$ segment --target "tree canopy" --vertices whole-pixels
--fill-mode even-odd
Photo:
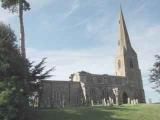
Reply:
[[[44,71],[45,67],[45,58],[39,63],[37,65],[33,65],[33,63],[26,59],[22,57],[16,44],[16,36],[9,26],[7,26],[1,23],[0,26],[0,120],[27,120],[28,114],[30,108],[33,107],[33,100],[31,99],[35,94],[38,96],[40,95],[41,87],[41,80],[43,80],[48,77],[50,77],[49,72],[53,70],[51,69]]]
[[[150,82],[154,84],[153,89],[154,89],[158,92],[160,93],[160,56],[159,55],[155,55],[156,60],[154,64],[152,70],[151,68],[150,79],[149,78]]]
[[[9,9],[11,12],[16,13],[14,12],[18,13],[19,23],[20,37],[21,47],[20,45],[21,49],[20,49],[22,57],[26,58],[25,42],[25,33],[23,19],[23,11],[25,11],[30,10],[30,6],[29,2],[28,2],[25,0],[0,0],[2,4],[1,3],[2,7],[2,8],[7,9]]]
[[[17,12],[18,11],[18,7],[20,2],[22,3],[22,7],[24,11],[30,10],[30,6],[29,2],[28,2],[25,0],[1,0],[2,4],[2,6],[4,9],[8,9],[13,12]]]
[[[18,118],[17,114],[24,113],[23,111],[27,105],[27,97],[24,96],[25,91],[24,88],[24,82],[23,80],[25,72],[24,67],[24,61],[21,56],[15,43],[16,41],[16,37],[14,33],[10,28],[10,27],[5,25],[1,23],[0,26],[0,108],[1,110],[0,115],[0,119],[4,120],[8,120],[21,119],[19,118]]]

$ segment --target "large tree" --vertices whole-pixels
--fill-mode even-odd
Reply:
[[[149,81],[150,79],[150,82],[154,84],[153,89],[154,89],[158,92],[160,93],[160,56],[158,55],[155,56],[156,60],[154,64],[152,69],[151,70],[150,77]]]
[[[18,120],[22,119],[23,120],[25,111],[24,111],[27,107],[27,96],[25,96],[26,92],[24,84],[24,77],[25,73],[24,66],[24,61],[21,56],[19,52],[15,43],[16,39],[16,37],[14,33],[9,27],[4,25],[5,24],[0,24],[0,108],[1,110],[0,115],[0,119],[3,120],[12,120],[16,119]],[[20,116],[17,115],[20,114]]]
[[[40,63],[36,64],[38,65],[33,65],[33,62],[29,62],[29,60],[25,59],[21,56],[17,46],[15,43],[16,41],[16,37],[14,33],[10,28],[10,27],[3,24],[0,24],[0,120],[27,120],[29,110],[32,108],[30,103],[32,103],[32,99],[29,98],[32,98],[35,94],[35,92],[38,97],[39,96],[41,89],[41,80],[45,79],[48,77],[50,77],[49,73],[52,69],[45,71],[44,72],[45,66],[44,67],[45,60],[44,58]]]
[[[19,17],[19,20],[20,34],[21,50],[21,54],[24,58],[26,57],[25,44],[25,33],[24,29],[23,16],[23,11],[31,10],[30,9],[30,4],[25,0],[0,0],[2,2],[2,6],[4,9],[8,9],[12,12],[14,12],[18,13]]]

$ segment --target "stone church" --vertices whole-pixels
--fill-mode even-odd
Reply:
[[[137,100],[140,103],[145,103],[145,96],[142,81],[141,71],[138,64],[138,60],[137,55],[135,51],[132,47],[127,29],[122,11],[121,9],[120,11],[119,22],[119,30],[118,47],[117,54],[115,60],[115,76],[110,75],[106,74],[101,75],[99,74],[93,74],[83,71],[75,73],[70,75],[70,81],[53,81],[45,80],[42,82],[43,90],[40,99],[40,107],[50,107],[73,106],[88,105],[95,104],[101,104],[104,98],[106,102],[112,101],[113,104],[124,104],[128,103],[133,100]]]

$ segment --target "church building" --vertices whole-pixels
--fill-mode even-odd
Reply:
[[[127,29],[122,11],[121,9],[120,11],[119,22],[119,29],[118,48],[115,60],[115,76],[110,75],[106,74],[101,75],[99,74],[94,74],[83,71],[75,73],[70,75],[70,81],[52,81],[46,80],[42,81],[42,86],[43,88],[42,93],[40,99],[40,107],[44,107],[48,108],[50,107],[73,106],[89,105],[94,104],[102,104],[103,100],[107,101],[106,102],[106,103],[111,102],[114,104],[125,104],[129,103],[134,100],[135,100],[139,103],[145,103],[145,97],[142,80],[141,71],[139,67],[137,55],[135,51],[132,47]]]

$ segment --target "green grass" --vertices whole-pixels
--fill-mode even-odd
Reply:
[[[139,105],[124,105],[117,107],[78,107],[77,108],[73,107],[72,108],[70,107],[62,109],[43,109],[38,111],[38,114],[39,120],[160,120],[160,104],[141,104]]]

